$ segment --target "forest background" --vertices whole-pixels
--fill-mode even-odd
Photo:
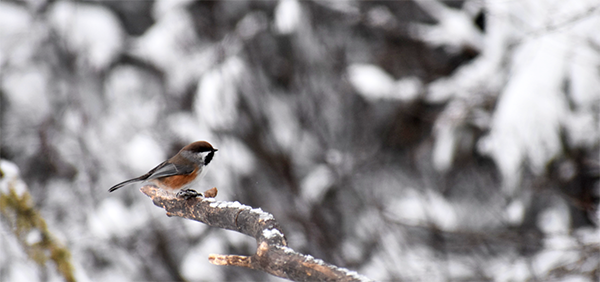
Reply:
[[[141,175],[194,140],[208,140],[219,150],[199,191],[217,186],[219,200],[236,201],[272,213],[281,225],[291,248],[382,281],[599,281],[600,239],[598,204],[600,193],[600,2],[596,0],[338,1],[57,1],[0,1],[0,100],[1,104],[0,281],[57,281],[69,276],[79,281],[275,281],[279,278],[241,268],[214,266],[207,261],[208,254],[252,254],[257,246],[252,238],[179,218],[169,218],[134,186],[109,194],[107,189],[118,182]]]

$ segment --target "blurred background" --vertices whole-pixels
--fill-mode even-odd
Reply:
[[[208,254],[253,254],[257,245],[252,238],[179,218],[169,218],[134,186],[109,194],[106,190],[116,183],[143,174],[194,140],[207,140],[219,149],[198,191],[217,186],[218,200],[237,201],[272,213],[284,229],[291,248],[382,281],[599,281],[600,239],[598,204],[600,193],[600,0],[337,1],[58,1],[0,1],[1,180],[0,185],[0,281],[280,281],[259,271],[210,265]]]

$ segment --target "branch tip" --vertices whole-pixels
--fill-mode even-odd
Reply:
[[[243,267],[252,268],[251,265],[251,257],[246,256],[230,255],[226,255],[210,254],[209,257],[209,262],[216,265],[225,266],[239,266]]]

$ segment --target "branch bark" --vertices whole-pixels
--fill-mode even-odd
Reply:
[[[239,232],[255,238],[258,246],[255,254],[251,256],[227,255],[221,255],[213,254],[209,255],[209,261],[216,265],[227,265],[244,267],[265,272],[280,277],[296,281],[371,281],[371,280],[353,271],[326,263],[309,255],[299,253],[288,247],[284,234],[272,214],[235,202],[218,201],[213,198],[205,198],[199,197],[186,200],[154,186],[148,185],[141,188],[141,192],[150,197],[156,206],[164,208],[169,216],[176,216],[201,222],[213,227],[222,228]]]

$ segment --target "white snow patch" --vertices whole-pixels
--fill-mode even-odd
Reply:
[[[221,65],[203,74],[198,85],[196,97],[194,104],[194,110],[198,117],[200,122],[205,124],[212,129],[228,129],[234,126],[238,117],[238,86],[239,82],[246,70],[245,62],[238,57],[234,56],[229,58]]]
[[[596,145],[600,142],[600,125],[596,116],[598,115],[591,110],[580,110],[572,113],[566,117],[564,124],[567,134],[569,145],[573,147],[592,147]],[[600,103],[596,103],[596,105],[600,105]]]
[[[588,245],[600,245],[600,228],[579,228],[574,232],[574,236],[583,244]]]
[[[260,208],[252,208],[250,211],[253,213],[258,214],[260,215],[264,213],[264,211]]]
[[[275,26],[277,31],[282,34],[288,34],[292,33],[297,30],[301,20],[302,15],[301,6],[297,0],[281,0],[275,9]]]
[[[395,27],[397,21],[394,14],[390,11],[388,7],[382,5],[371,8],[368,12],[366,18],[368,23],[373,26],[386,28],[387,27]]]
[[[549,207],[542,212],[538,215],[537,224],[538,228],[543,232],[547,234],[566,234],[569,232],[571,223],[570,220],[570,214],[568,206],[564,202],[559,202]]]
[[[210,204],[211,206],[211,208],[213,203],[217,202],[217,200],[213,198],[204,198],[202,201],[210,202],[211,204]]]
[[[582,258],[578,253],[580,252],[571,247],[567,250],[557,250],[549,248],[542,251],[536,255],[531,264],[533,271],[538,277],[542,277],[552,270],[562,266],[572,265]]]
[[[419,78],[411,76],[405,77],[400,79],[395,82],[393,94],[394,98],[403,101],[412,101],[419,97],[420,94],[423,90],[423,84]]]
[[[48,75],[44,69],[38,68],[26,68],[20,71],[11,71],[3,74],[1,86],[11,106],[22,118],[36,125],[49,115],[51,111],[51,106],[48,94],[46,90],[49,88],[47,79]]]
[[[513,225],[517,225],[521,224],[524,218],[525,214],[525,205],[522,200],[516,199],[510,202],[510,204],[506,207],[505,212],[505,218],[508,222],[509,223]]]
[[[250,12],[240,20],[236,26],[236,31],[239,36],[244,39],[248,40],[253,38],[257,34],[267,29],[268,25],[268,20],[266,15],[262,12]]]
[[[256,239],[252,237],[242,233],[236,231],[228,230],[221,230],[221,232],[223,232],[227,242],[231,245],[238,246],[252,246],[256,244]]]
[[[165,15],[178,9],[183,9],[189,4],[193,2],[193,0],[157,0],[152,7],[152,15],[154,19],[158,20]]]
[[[70,50],[77,53],[80,60],[78,63],[85,66],[89,65],[95,70],[104,70],[117,56],[121,51],[123,47],[124,33],[121,28],[119,19],[108,9],[99,5],[92,5],[67,1],[61,1],[51,4],[48,13],[49,22],[57,32],[65,41]]]
[[[41,232],[37,229],[33,229],[27,234],[26,239],[27,246],[28,245],[33,245],[42,241],[42,236]]]
[[[378,66],[367,64],[351,64],[347,70],[349,81],[359,94],[369,100],[375,100],[390,97],[395,84],[394,78],[389,74]]]
[[[259,220],[262,221],[274,220],[274,218],[272,214],[265,212],[261,212],[259,215]]]
[[[126,163],[138,174],[142,174],[148,171],[166,159],[165,155],[160,145],[151,137],[145,134],[137,134],[125,147],[123,155],[127,159]]]
[[[378,66],[369,64],[352,64],[347,68],[348,80],[361,96],[370,101],[375,101],[383,99],[405,101],[411,101],[417,98],[421,92],[423,87],[422,82],[416,77],[407,77],[396,80],[384,70]]]
[[[219,152],[220,159],[223,159],[226,164],[231,167],[232,172],[238,173],[242,175],[249,175],[253,173],[256,166],[256,159],[252,151],[244,144],[237,139],[233,138],[224,138],[220,143],[219,148]]]
[[[210,264],[207,259],[209,254],[222,254],[226,252],[225,242],[224,241],[221,234],[215,234],[208,237],[201,241],[199,245],[189,249],[185,255],[180,266],[180,271],[185,279],[191,281],[203,281],[207,280],[216,281],[223,281],[224,279],[221,269],[221,267]]]
[[[19,169],[16,164],[6,160],[0,158],[0,169],[4,175],[0,180],[0,194],[9,194],[11,187],[15,192],[20,198],[28,191],[27,187],[24,181],[20,177],[20,173]]]
[[[27,35],[32,31],[32,22],[31,15],[21,6],[3,0],[0,4],[0,72],[2,72],[6,62],[14,62],[17,66],[27,62],[38,46],[37,44],[31,44],[30,40],[36,40]]]
[[[428,225],[433,223],[442,230],[454,230],[458,225],[456,213],[452,205],[448,202],[440,195],[429,190],[425,193],[421,193],[414,190],[410,189],[401,197],[390,200],[386,205],[386,214],[392,218],[406,224],[417,225]]]
[[[138,212],[137,209],[142,207],[133,206],[129,209],[123,205],[121,201],[115,198],[107,198],[101,202],[94,212],[88,214],[87,222],[91,233],[95,236],[103,239],[107,239],[113,236],[122,237],[130,236],[134,231],[144,225],[148,218],[148,214],[143,212]]]
[[[361,242],[355,239],[347,239],[343,243],[342,242],[341,253],[343,257],[346,261],[359,261],[362,257],[364,255],[364,251],[362,247],[361,249]]]
[[[559,154],[561,150],[560,130],[561,124],[564,119],[568,105],[562,90],[562,77],[565,64],[565,46],[554,42],[564,40],[560,34],[552,34],[527,40],[521,45],[517,47],[516,54],[513,59],[513,75],[500,97],[492,122],[491,133],[484,139],[480,141],[479,148],[482,153],[492,156],[499,168],[503,177],[505,191],[512,194],[517,186],[520,175],[520,168],[524,160],[528,160],[531,168],[535,174],[541,174],[544,170],[546,164]]]
[[[195,221],[189,220],[184,220],[182,221],[183,225],[183,228],[186,232],[189,237],[198,237],[204,233],[209,227],[205,224],[201,224]]]
[[[259,220],[263,221],[274,220],[274,216],[272,214],[264,212],[265,213],[261,213],[259,217]]]
[[[217,201],[210,203],[210,207],[217,208],[227,208],[242,209],[249,210],[252,208],[248,206],[242,204],[237,201],[233,202]]]
[[[279,230],[275,229],[264,229],[262,233],[263,237],[267,238],[265,239],[270,239],[276,237],[283,237],[283,235]]]
[[[194,24],[191,16],[182,5],[173,5],[172,9],[167,9],[164,14],[160,15],[157,22],[150,27],[145,33],[134,41],[130,52],[135,56],[139,57],[152,63],[164,71],[166,77],[167,89],[171,90],[168,94],[183,94],[185,89],[197,81],[201,74],[209,68],[213,66],[218,57],[216,48],[204,48],[194,31]]]
[[[434,167],[438,172],[444,172],[448,170],[451,166],[453,162],[457,143],[455,132],[456,131],[455,127],[447,123],[447,120],[443,119],[438,119],[434,128],[435,141],[432,154]]]
[[[292,249],[288,247],[282,246],[276,246],[281,249],[286,253],[289,254],[298,254],[297,252]]]
[[[40,278],[40,267],[31,260],[18,260],[12,262],[8,270],[6,275],[7,281],[42,281]]]
[[[566,275],[561,277],[560,280],[562,282],[589,282],[589,276],[585,275],[572,274],[568,274]]]
[[[320,202],[328,190],[334,182],[334,175],[330,168],[326,165],[318,165],[301,181],[301,190],[300,194],[303,199],[312,204]]]
[[[179,112],[168,115],[167,120],[168,128],[173,131],[176,136],[180,139],[190,143],[197,140],[200,135],[203,140],[212,140],[216,139],[214,135],[210,129],[206,126],[198,121],[196,117],[189,113],[185,112]],[[221,144],[220,144],[218,149],[226,148],[226,149],[218,151],[219,158],[221,158],[221,154],[225,154],[230,150]]]
[[[443,46],[447,48],[449,52],[457,52],[462,49],[467,48],[477,50],[481,50],[483,46],[483,37],[481,33],[474,24],[474,21],[469,14],[464,11],[451,8],[437,0],[432,0],[428,1],[418,1],[414,2],[439,22],[435,25],[415,24],[411,25],[409,31],[414,38],[419,39],[435,47],[439,46]]]
[[[285,100],[284,96],[278,96],[274,95],[265,99],[268,116],[268,120],[271,133],[281,148],[283,148],[291,152],[298,146],[298,141],[301,131],[301,127],[299,123],[292,107],[293,103]]]
[[[345,14],[349,18],[359,18],[361,12],[359,8],[360,3],[353,1],[316,1],[315,4],[320,5],[337,13],[341,13]]]
[[[522,258],[512,258],[508,260],[491,260],[489,264],[489,272],[490,277],[494,277],[494,280],[499,282],[522,281],[526,281],[531,277],[530,264],[529,262]]]

